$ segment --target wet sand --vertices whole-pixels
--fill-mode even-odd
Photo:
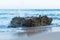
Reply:
[[[58,39],[59,40],[60,40],[59,36],[60,38],[60,29],[59,31],[60,27],[52,27],[52,29],[51,27],[49,31],[49,29],[47,30],[40,30],[29,28],[26,30],[35,30],[33,31],[26,31],[25,29],[25,32],[18,32],[20,31],[16,32],[3,32],[5,31],[1,32],[0,33],[0,40],[57,40]],[[56,38],[56,39],[55,39],[55,38]]]
[[[0,32],[0,40],[60,40],[60,32],[50,32],[38,33],[33,35],[29,35],[29,36],[26,34],[18,34],[6,32]]]

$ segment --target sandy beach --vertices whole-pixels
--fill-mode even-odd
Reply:
[[[51,30],[47,31],[49,30],[41,31],[37,31],[39,32],[35,31],[31,32],[32,31],[24,32],[18,32],[20,31],[16,32],[14,32],[10,31],[12,32],[4,31],[6,32],[2,31],[0,33],[0,40],[60,40],[59,36],[60,38],[60,27],[52,27]],[[30,29],[29,28],[29,30],[30,30]],[[34,30],[35,30],[35,29],[34,28]]]
[[[17,34],[6,32],[0,32],[0,40],[60,40],[60,32],[47,32],[40,34],[42,33],[39,33],[32,35],[31,34],[29,35],[22,33],[24,34]]]

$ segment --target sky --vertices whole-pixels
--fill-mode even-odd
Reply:
[[[0,0],[0,9],[60,9],[60,0]]]

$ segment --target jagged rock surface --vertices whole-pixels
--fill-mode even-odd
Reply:
[[[14,17],[11,22],[9,26],[7,27],[14,27],[12,28],[20,27],[24,27],[22,26],[27,27],[32,27],[39,26],[43,26],[50,25],[52,21],[52,18],[50,18],[46,16],[41,16],[37,17],[32,17],[28,18],[20,17]]]

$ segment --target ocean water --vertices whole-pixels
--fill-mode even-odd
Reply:
[[[49,17],[53,18],[53,20],[51,24],[51,26],[60,26],[60,10],[58,9],[0,9],[0,28],[7,28],[7,26],[11,23],[9,22],[13,19],[12,18],[17,16],[24,17],[37,16],[41,15],[42,16],[47,15]]]
[[[1,36],[3,37],[0,36],[0,40],[20,40],[20,39],[24,40],[23,37],[22,35],[22,37],[20,36],[15,35],[15,33],[22,32],[20,33],[27,32],[27,34],[30,35],[28,32],[36,32],[40,30],[45,30],[46,31],[51,30],[52,27],[60,27],[60,9],[27,9],[29,10],[25,9],[0,9],[0,35],[3,35]],[[40,15],[42,16],[47,15],[49,17],[53,18],[53,20],[51,24],[52,25],[47,26],[46,25],[44,29],[44,27],[39,28],[39,27],[28,29],[30,28],[7,28],[8,24],[9,25],[12,18],[17,16],[18,18],[18,16],[23,17],[37,16],[39,16]],[[27,37],[25,33],[25,39]],[[35,33],[31,33],[33,34]],[[55,29],[54,28],[54,30],[55,30]],[[27,30],[28,30],[29,31],[27,31]],[[32,30],[33,30],[34,31],[32,31]],[[4,39],[4,37],[5,37],[5,38]],[[19,37],[20,37],[20,38],[19,39]]]

